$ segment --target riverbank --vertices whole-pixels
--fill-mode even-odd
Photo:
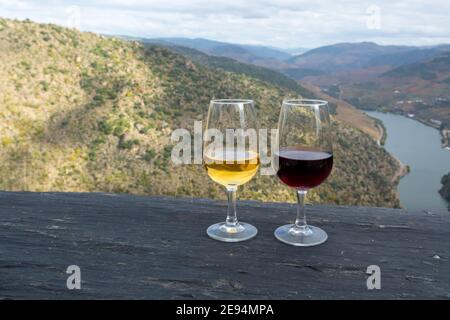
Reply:
[[[391,155],[396,161],[398,165],[398,168],[391,180],[394,184],[398,184],[401,178],[409,173],[408,165],[405,164],[398,158],[392,154]],[[379,139],[375,141],[377,141],[378,145],[383,146],[384,146],[385,143],[387,138],[387,130],[383,123],[380,119],[375,118],[368,115],[370,118],[374,120],[380,133],[379,135]]]
[[[401,178],[405,177],[409,172],[409,167],[401,162],[397,157],[391,154],[392,157],[396,160],[398,167],[397,171],[394,174],[391,181],[396,186],[397,196],[400,203],[400,207],[404,209],[405,209],[404,205],[401,200],[400,194],[398,190],[398,186]]]
[[[402,178],[408,174],[410,170],[409,171],[409,166],[405,164],[398,158],[394,155],[391,152],[390,155],[396,160],[398,167],[391,179],[392,183],[393,183],[398,187],[401,178]],[[379,128],[381,132],[381,140],[377,141],[380,146],[383,147],[387,138],[387,130],[382,121],[376,118],[371,117],[371,118],[376,120],[379,125],[380,123]],[[401,207],[403,208],[403,204],[401,202],[400,195],[397,189],[397,195],[399,199]]]
[[[440,125],[437,125],[437,124],[418,117],[411,117],[406,114],[403,114],[399,113],[400,115],[405,116],[406,116],[411,119],[416,120],[420,122],[425,125],[432,127],[438,130],[440,134],[441,138],[442,149],[443,148],[450,148],[450,129],[441,129]]]
[[[371,112],[373,111],[382,113],[399,115],[405,117],[409,119],[415,120],[427,126],[431,127],[435,129],[439,132],[441,140],[440,141],[443,149],[444,148],[450,148],[450,129],[441,129],[441,126],[426,119],[424,119],[415,115],[411,117],[409,113],[396,110],[391,111],[387,112],[383,110],[374,109],[376,110],[361,109],[367,114],[367,112]]]
[[[387,131],[382,121],[376,118],[372,117],[370,117],[374,122],[379,134],[376,140],[379,146],[384,146],[385,142],[387,138]]]
[[[392,178],[392,182],[397,185],[402,177],[406,176],[410,171],[408,165],[406,165],[400,161],[397,157],[391,154],[392,157],[396,160],[398,164],[398,168],[397,170]]]

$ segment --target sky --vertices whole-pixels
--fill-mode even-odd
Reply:
[[[23,19],[28,18],[37,22],[47,22],[99,33],[115,35],[125,35],[150,38],[167,37],[205,38],[220,41],[249,44],[258,44],[284,48],[312,48],[340,42],[351,42],[370,41],[382,44],[428,45],[450,43],[450,0],[378,0],[374,1],[356,0],[313,0],[175,0],[97,0],[61,1],[43,0],[39,1],[11,0],[0,0],[0,17]]]

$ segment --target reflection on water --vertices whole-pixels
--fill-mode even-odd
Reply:
[[[418,210],[447,210],[448,204],[440,195],[438,192],[441,186],[440,180],[444,174],[450,172],[450,150],[441,148],[440,137],[438,130],[423,124],[415,120],[399,115],[377,112],[367,112],[367,114],[382,121],[387,130],[387,138],[385,146],[386,150],[396,157],[403,163],[410,166],[411,172],[401,179],[398,188],[402,205],[407,209]]]

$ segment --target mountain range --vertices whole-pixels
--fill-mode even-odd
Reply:
[[[251,46],[214,41],[203,39],[169,38],[139,40],[144,43],[155,43],[170,48],[191,58],[199,58],[200,52],[207,55],[210,64],[226,64],[224,60],[212,62],[213,57],[232,60],[261,67],[260,72],[265,74],[265,79],[280,79],[280,73],[293,80],[319,87],[327,94],[343,100],[359,108],[372,110],[376,109],[393,112],[414,114],[419,120],[442,129],[450,128],[450,64],[447,57],[450,50],[450,45],[445,44],[432,46],[380,45],[372,42],[350,43],[340,43],[303,51],[299,54],[294,54],[298,49],[287,50],[262,46]],[[284,85],[292,86],[287,79],[283,78]],[[269,73],[267,69],[276,70],[278,75]],[[232,64],[231,60],[227,60],[228,64]]]
[[[450,49],[450,45],[443,45],[431,47],[393,46],[391,45],[383,46],[370,42],[364,42],[360,43],[340,43],[310,50],[305,53],[290,58],[286,61],[291,65],[300,68],[305,68],[322,72],[324,74],[332,74],[342,71],[349,71],[359,69],[386,67],[390,68],[412,63],[434,57],[442,52]]]
[[[147,44],[151,43],[166,46],[180,46],[198,50],[209,55],[230,58],[241,62],[259,65],[266,65],[270,63],[278,63],[291,57],[291,53],[282,49],[267,46],[257,45],[249,45],[229,43],[199,38],[190,39],[188,38],[163,38],[151,39],[141,38],[140,41]],[[302,52],[300,48],[295,48],[294,51],[298,51]]]
[[[372,42],[350,43],[339,43],[311,49],[301,48],[284,49],[267,46],[238,44],[216,41],[200,38],[158,38],[154,39],[140,38],[135,38],[144,43],[152,43],[167,46],[176,46],[194,49],[213,56],[225,57],[247,63],[256,64],[275,69],[290,74],[298,74],[297,79],[302,79],[311,74],[317,74],[321,75],[360,69],[381,68],[391,69],[402,65],[409,64],[435,57],[441,53],[450,50],[450,45],[422,46],[390,45],[379,45]]]

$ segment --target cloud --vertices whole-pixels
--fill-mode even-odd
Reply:
[[[39,1],[20,1],[0,0],[0,16],[10,18],[29,19],[40,22],[48,22],[64,25],[73,22],[74,8],[78,9],[80,29],[109,34],[117,34],[147,37],[203,37],[223,41],[241,43],[262,44],[283,47],[312,47],[339,42],[374,41],[384,44],[403,44],[426,45],[446,42],[450,44],[450,25],[448,21],[450,2],[446,0],[435,0],[432,5],[428,2],[416,0],[389,1],[385,0],[369,1],[345,0],[341,1],[321,0],[314,1],[298,0],[261,0],[257,1],[231,0],[155,0],[139,1],[135,0],[121,1],[117,0]]]

